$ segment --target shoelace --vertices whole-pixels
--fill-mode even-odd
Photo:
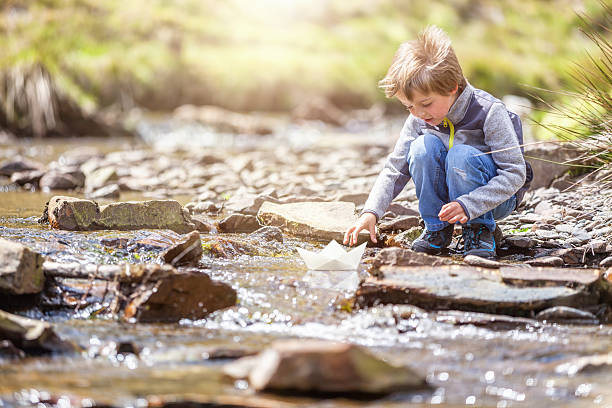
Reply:
[[[480,226],[476,232],[474,229],[468,227],[462,234],[455,247],[455,251],[459,249],[459,245],[463,242],[465,252],[474,248],[479,248],[480,236],[484,230],[484,226]]]
[[[434,241],[441,231],[427,231],[424,237],[425,240],[429,242],[430,242]]]

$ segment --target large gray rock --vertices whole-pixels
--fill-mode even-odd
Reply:
[[[343,241],[345,232],[357,219],[355,212],[355,204],[347,202],[303,202],[284,204],[277,204],[269,202],[264,202],[259,211],[257,217],[261,225],[277,226],[287,233],[308,238],[328,241],[329,240]],[[359,236],[358,244],[369,240],[369,233],[362,231]]]
[[[453,309],[480,312],[501,313],[512,315],[527,315],[554,306],[570,306],[579,308],[600,303],[599,288],[603,285],[599,276],[590,271],[583,273],[579,270],[555,269],[559,273],[554,273],[552,268],[521,268],[509,267],[496,270],[467,266],[452,265],[431,267],[397,267],[383,266],[380,270],[382,279],[368,278],[361,286],[354,297],[358,305],[370,305],[378,303],[411,304],[430,309]]]
[[[530,189],[536,189],[542,187],[549,187],[553,180],[567,172],[569,168],[567,165],[561,164],[576,157],[581,153],[577,149],[564,147],[556,143],[549,144],[542,144],[527,146],[525,148],[525,155],[537,158],[535,159],[527,159],[533,168],[534,176]]]
[[[315,340],[288,340],[278,341],[255,357],[247,357],[226,366],[224,372],[232,378],[248,378],[250,384],[255,390],[306,392],[347,393],[363,393],[382,394],[397,391],[428,388],[425,379],[409,368],[394,366],[374,356],[364,349],[350,344]]]
[[[0,340],[10,340],[13,344],[21,349],[34,352],[47,351],[67,351],[76,349],[72,344],[64,341],[58,337],[49,323],[43,322],[11,314],[4,311],[0,310]]]
[[[157,200],[138,202],[121,202],[113,203],[100,207],[95,201],[63,196],[55,196],[49,202],[46,210],[50,227],[67,230],[129,230],[150,228],[155,229],[170,229],[182,234],[195,230],[196,226],[178,202],[173,200]]]
[[[43,289],[44,283],[44,276],[42,268],[43,258],[41,255],[18,243],[2,239],[0,239],[0,291],[6,293],[19,295],[39,293]]]

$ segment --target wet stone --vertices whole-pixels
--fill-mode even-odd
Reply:
[[[258,230],[261,226],[256,217],[252,215],[236,214],[232,214],[218,223],[219,231],[225,233],[250,233]]]
[[[266,227],[262,227],[258,229],[249,235],[249,237],[254,239],[261,240],[269,242],[274,241],[283,243],[283,235],[281,229],[277,227],[267,226]]]
[[[237,296],[236,291],[226,284],[221,282],[213,281],[207,274],[200,271],[173,274],[157,281],[145,289],[137,289],[137,293],[131,290],[131,285],[122,287],[122,291],[130,294],[131,301],[125,307],[123,316],[127,321],[150,322],[174,322],[184,318],[194,320],[201,319],[214,311],[236,305]]]
[[[504,280],[528,282],[530,269],[526,269],[521,276],[515,271],[523,268],[503,268],[496,270],[467,266],[453,265],[443,266],[399,267],[384,266],[380,268],[382,279],[368,278],[362,283],[355,296],[356,305],[367,306],[379,303],[411,304],[428,309],[453,309],[478,312],[510,314],[515,316],[526,315],[552,306],[563,305],[577,307],[599,303],[599,296],[594,295],[587,285],[576,285],[576,289],[564,286],[565,281],[555,278],[554,274],[548,274],[546,283],[551,286],[532,287],[528,285],[519,286],[515,284],[508,284]],[[585,275],[581,275],[575,279],[586,279]],[[590,281],[595,284],[597,277]],[[507,275],[504,279],[504,270]]]
[[[199,262],[202,256],[203,252],[199,231],[192,231],[192,232],[184,236],[177,242],[160,254],[160,258],[166,263],[177,266],[191,265],[196,266]]]
[[[45,280],[42,267],[43,261],[43,257],[22,244],[3,239],[0,239],[0,292],[17,295],[39,293],[43,288]]]
[[[278,341],[256,356],[245,358],[229,364],[224,368],[225,374],[237,379],[248,378],[250,385],[256,390],[307,393],[317,392],[321,393],[356,394],[384,394],[392,392],[429,388],[424,378],[409,368],[394,366],[374,356],[364,349],[355,345],[317,340],[302,340]]]
[[[66,351],[77,350],[72,344],[59,338],[49,323],[11,314],[0,310],[0,340],[9,340],[17,347],[22,350],[36,352]]]
[[[536,315],[536,319],[542,321],[568,323],[577,323],[598,324],[599,321],[595,315],[587,311],[565,306],[557,306],[541,311]]]
[[[435,320],[438,322],[456,325],[473,325],[479,327],[486,327],[490,329],[501,330],[509,330],[519,328],[537,327],[541,325],[537,320],[521,317],[516,317],[504,315],[472,312],[454,311],[443,311],[436,314]]]

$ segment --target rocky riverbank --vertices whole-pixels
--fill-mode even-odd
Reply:
[[[556,169],[541,170],[548,176],[528,195],[519,210],[500,223],[499,260],[465,259],[454,253],[454,242],[445,256],[431,257],[409,251],[410,243],[422,228],[412,185],[395,200],[379,224],[379,245],[367,248],[358,271],[342,279],[356,284],[341,286],[303,274],[305,267],[295,252],[296,246],[315,249],[332,239],[340,240],[344,231],[354,221],[383,162],[389,145],[337,134],[305,145],[269,143],[267,148],[228,151],[202,148],[164,150],[128,149],[107,153],[89,148],[69,150],[50,163],[36,162],[33,157],[8,158],[0,165],[6,191],[27,190],[57,192],[38,212],[41,225],[34,219],[4,219],[0,284],[3,292],[2,309],[38,320],[18,322],[22,329],[4,335],[3,355],[19,359],[28,354],[45,353],[100,353],[88,339],[74,337],[74,329],[40,320],[100,319],[144,328],[143,323],[179,322],[179,331],[197,321],[211,334],[230,326],[235,338],[260,325],[281,325],[291,336],[374,344],[380,329],[390,330],[388,347],[402,349],[403,335],[432,335],[432,330],[461,330],[468,326],[496,332],[507,330],[554,330],[556,324],[596,328],[609,323],[612,294],[609,271],[612,261],[610,201],[612,190],[599,180],[607,175],[599,172],[564,192],[569,180],[552,180]],[[433,401],[439,377],[431,378],[394,352],[394,364],[387,366],[364,354],[323,341],[300,351],[283,344],[266,349],[267,340],[232,349],[206,348],[208,355],[232,359],[261,352],[255,360],[244,362],[242,374],[231,377],[237,387],[269,391],[356,396],[353,385],[365,381],[361,369],[328,377],[335,364],[365,364],[392,376],[400,372],[406,383],[384,382],[370,393],[382,394],[402,389]],[[149,361],[140,341],[116,343],[114,356],[141,355],[136,360]],[[32,330],[52,331],[54,325],[58,333],[38,343],[28,343]],[[309,361],[307,377],[286,377],[297,362]],[[579,357],[608,367],[600,348]],[[193,358],[182,354],[172,357],[161,352],[153,358],[176,361]],[[213,402],[209,397],[193,397],[192,401]],[[246,397],[239,402],[246,407],[254,400]],[[342,333],[357,332],[363,341]],[[3,314],[4,323],[17,318]],[[563,360],[563,364],[578,364],[578,360]],[[560,364],[553,369],[573,370]],[[311,327],[335,327],[320,331]],[[138,201],[122,200],[137,195]],[[30,230],[39,238],[29,238]],[[432,354],[428,367],[436,361]]]

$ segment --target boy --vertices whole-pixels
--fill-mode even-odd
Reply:
[[[495,220],[508,216],[519,204],[533,177],[529,164],[525,162],[522,152],[522,128],[518,116],[508,111],[503,103],[484,91],[472,87],[465,79],[449,39],[441,29],[431,26],[424,30],[415,41],[402,44],[396,53],[386,76],[379,84],[389,98],[395,96],[411,112],[404,125],[399,138],[383,169],[377,178],[359,219],[345,234],[344,244],[355,245],[360,230],[368,229],[372,241],[376,242],[375,225],[390,204],[412,177],[415,183],[420,214],[425,224],[425,230],[412,244],[412,250],[437,255],[451,243],[455,223],[463,223],[464,256],[471,255],[492,258],[496,256],[494,236]]]

